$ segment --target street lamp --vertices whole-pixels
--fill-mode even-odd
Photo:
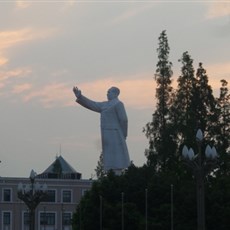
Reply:
[[[146,187],[145,192],[145,230],[149,229],[148,228],[148,190]]]
[[[173,208],[174,205],[174,201],[173,200],[174,196],[173,198],[174,187],[172,183],[171,186],[171,230],[173,230],[174,224],[174,206]]]
[[[124,192],[121,193],[121,194],[122,208],[121,206],[122,210],[120,211],[122,211],[121,216],[121,222],[122,224],[121,229],[124,230]]]
[[[205,150],[205,154],[202,154],[201,147],[202,147],[203,135],[202,131],[199,128],[196,135],[196,139],[198,147],[198,152],[199,153],[195,154],[192,148],[188,148],[185,144],[182,150],[182,154],[185,160],[185,163],[191,168],[196,179],[197,201],[197,229],[200,230],[205,230],[205,201],[204,196],[205,198],[204,185],[204,180],[207,174],[208,174],[215,164],[218,156],[217,152],[214,146],[212,148],[208,145],[207,145]]]
[[[30,222],[29,227],[30,230],[35,230],[35,210],[41,201],[43,201],[47,194],[47,186],[46,184],[40,185],[37,181],[35,184],[35,180],[36,174],[33,169],[32,171],[31,169],[30,178],[29,176],[30,182],[30,184],[25,184],[19,183],[18,186],[18,192],[17,194],[19,199],[23,201],[25,203],[29,210],[29,218]]]
[[[103,200],[101,194],[100,196],[100,230],[102,230],[102,217],[103,219],[102,213],[103,209],[102,211]]]

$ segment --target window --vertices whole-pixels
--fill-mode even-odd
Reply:
[[[47,218],[47,213],[45,212],[44,212],[40,214],[40,225],[47,225],[47,219],[46,216]]]
[[[62,193],[62,202],[65,203],[70,203],[71,201],[71,191],[69,190],[63,190]]]
[[[24,212],[24,219],[23,217],[24,221],[24,225],[29,225],[30,220],[29,219],[29,213],[28,212]]]
[[[4,189],[3,192],[3,201],[6,202],[10,202],[11,200],[11,189]]]
[[[10,225],[11,223],[11,213],[9,212],[4,212],[3,215],[3,225]]]
[[[71,219],[71,213],[63,213],[62,216],[62,220],[63,220],[62,224],[65,225],[71,225],[72,224]]]
[[[42,212],[41,214],[40,212],[40,225],[55,225],[55,213],[46,212]]]
[[[44,202],[56,202],[56,191],[54,190],[48,190],[47,192],[47,196],[44,200]]]

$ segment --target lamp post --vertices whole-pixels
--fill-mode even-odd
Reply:
[[[122,192],[121,195],[122,207],[120,208],[122,208],[121,212],[122,210],[121,217],[121,222],[122,226],[121,224],[121,229],[124,230],[124,192]]]
[[[103,202],[102,204],[103,200],[101,194],[100,197],[100,230],[102,230],[102,220],[103,216],[102,215],[102,210],[103,212],[102,208]]]
[[[196,179],[197,204],[197,229],[200,230],[205,230],[205,197],[204,180],[207,174],[208,174],[215,164],[218,156],[216,150],[214,146],[212,148],[208,145],[207,145],[205,150],[205,154],[202,154],[202,150],[203,134],[201,130],[199,128],[196,135],[196,139],[198,147],[198,152],[199,153],[195,154],[192,148],[188,148],[185,144],[182,150],[182,154],[185,160],[185,163],[191,168]]]
[[[17,194],[19,199],[23,201],[25,203],[29,210],[29,221],[30,219],[29,228],[31,230],[35,230],[35,210],[38,205],[41,201],[43,201],[47,194],[47,186],[46,184],[40,185],[37,181],[35,184],[35,180],[36,174],[34,171],[35,170],[31,170],[30,177],[29,176],[30,182],[30,184],[25,184],[19,183],[18,186],[18,192]]]
[[[173,192],[174,187],[172,183],[171,186],[171,230],[175,229],[174,228],[174,208],[173,205],[174,207],[173,194],[174,190]]]
[[[149,229],[148,228],[148,190],[146,187],[145,192],[145,230]]]

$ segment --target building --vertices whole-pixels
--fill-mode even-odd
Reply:
[[[39,204],[35,211],[35,230],[72,230],[71,223],[72,216],[76,209],[76,206],[85,192],[91,188],[92,180],[85,180],[81,179],[81,174],[76,171],[66,162],[62,156],[59,156],[44,172],[36,176],[35,181],[41,184],[46,184],[48,188],[46,200]],[[30,184],[30,178],[8,177],[0,177],[0,230],[25,230],[29,229],[29,212],[27,206],[17,197],[18,187],[19,183],[26,184]]]

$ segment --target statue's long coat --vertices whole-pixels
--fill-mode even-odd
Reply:
[[[104,170],[107,171],[111,169],[118,170],[127,168],[130,164],[129,154],[126,143],[128,121],[125,109],[123,103],[117,98],[108,101],[102,102],[96,102],[89,99],[82,95],[77,98],[76,102],[90,110],[97,112],[101,114],[101,129],[102,147]]]

